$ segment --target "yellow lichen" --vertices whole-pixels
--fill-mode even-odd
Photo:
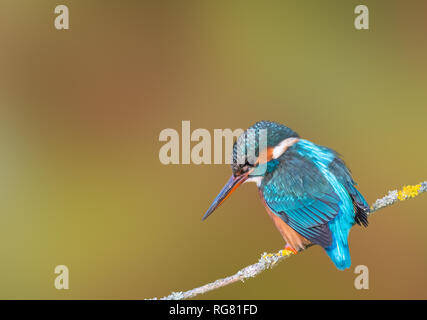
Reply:
[[[265,254],[264,256],[263,254],[263,259],[270,258],[268,257],[273,257],[273,254]]]
[[[404,186],[403,189],[398,192],[398,197],[397,195],[398,200],[402,201],[408,199],[408,198],[412,198],[418,195],[421,187],[421,184],[416,184],[418,185],[412,185]]]
[[[291,250],[285,249],[284,249],[280,251],[281,256],[287,256],[295,253]]]
[[[265,254],[261,257],[265,260],[269,259],[267,258],[278,257],[282,257],[294,254],[294,252],[292,250],[284,249],[276,253],[272,254],[271,253]]]

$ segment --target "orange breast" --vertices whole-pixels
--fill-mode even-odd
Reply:
[[[308,240],[293,229],[286,223],[275,214],[271,210],[266,203],[263,196],[260,190],[260,196],[267,211],[267,212],[272,219],[276,227],[279,231],[286,242],[288,247],[289,246],[298,251],[305,248],[311,242]]]

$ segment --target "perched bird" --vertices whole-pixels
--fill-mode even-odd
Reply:
[[[348,243],[349,231],[355,223],[367,227],[369,207],[364,198],[356,188],[349,170],[336,151],[300,138],[296,132],[285,126],[274,122],[260,121],[245,131],[234,143],[232,158],[232,175],[204,215],[202,220],[206,219],[237,187],[246,182],[256,182],[264,206],[286,242],[286,248],[296,253],[308,245],[314,244],[322,246],[339,271],[350,267],[351,261]]]

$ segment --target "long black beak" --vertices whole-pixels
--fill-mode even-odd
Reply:
[[[249,175],[246,174],[235,177],[232,175],[228,181],[217,196],[207,211],[204,215],[202,219],[202,221],[206,219],[216,208],[220,206],[225,199],[240,186],[243,182],[247,180],[248,176]]]

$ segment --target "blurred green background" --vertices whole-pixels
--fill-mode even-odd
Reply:
[[[279,250],[285,243],[264,210],[253,183],[241,187],[206,223],[199,220],[231,172],[228,165],[162,165],[159,160],[159,132],[167,127],[181,131],[181,120],[190,120],[192,128],[246,128],[259,120],[272,120],[288,125],[305,138],[340,151],[370,204],[389,190],[426,180],[427,52],[427,1],[363,1],[370,9],[370,31],[357,31],[354,27],[354,9],[361,1],[7,1],[0,1],[0,175],[0,298],[111,299],[136,299],[167,296],[172,291],[187,290],[233,273],[258,259],[261,253]],[[339,273],[321,248],[315,247],[244,283],[238,283],[199,297],[207,299],[346,299],[427,298],[427,195],[376,213],[367,230],[356,226],[350,234],[352,269]],[[70,268],[70,291],[54,289],[54,266],[64,264]],[[59,31],[54,28],[54,7],[62,3],[70,8],[70,29]],[[354,266],[367,265],[370,272],[370,290],[354,289]]]

